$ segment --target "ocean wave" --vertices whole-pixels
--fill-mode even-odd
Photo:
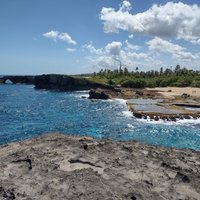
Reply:
[[[112,100],[114,100],[114,101],[121,104],[126,105],[127,101],[128,100],[122,99],[117,98]]]
[[[129,118],[133,118],[133,116],[132,112],[131,112],[127,110],[128,111],[122,111],[122,116],[124,116]]]
[[[130,129],[134,129],[134,126],[131,124],[127,124],[127,127]]]
[[[161,119],[158,121],[153,120],[149,118],[150,119],[138,119],[136,120],[144,123],[156,124],[169,125],[183,125],[185,126],[196,125],[200,124],[200,118],[198,119],[177,119],[176,121],[172,121],[162,120]]]
[[[82,90],[80,91],[73,91],[76,93],[89,93],[89,90]]]

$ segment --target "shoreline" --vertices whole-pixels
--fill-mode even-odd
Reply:
[[[134,117],[141,119],[145,119],[149,118],[158,122],[160,119],[170,121],[175,121],[185,119],[200,119],[200,88],[180,88],[174,87],[172,90],[172,87],[166,87],[164,92],[162,88],[151,88],[141,89],[121,88],[119,87],[112,90],[108,89],[91,89],[89,93],[89,99],[106,99],[104,100],[120,98],[128,100],[127,104],[128,108],[133,114]],[[141,101],[135,102],[129,101],[134,99],[138,99]],[[190,93],[181,93],[185,90],[186,92],[190,91]],[[189,108],[198,108],[193,110]]]
[[[61,134],[45,134],[45,135],[26,140],[5,145],[0,145],[0,195],[15,196],[16,199],[24,200],[28,198],[32,199],[173,199],[198,199],[200,192],[200,152],[188,149],[165,148],[146,144],[135,141],[114,141],[107,139],[95,139],[90,137],[65,135]]]

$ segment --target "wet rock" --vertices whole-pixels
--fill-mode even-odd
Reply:
[[[109,94],[107,92],[103,91],[100,89],[95,90],[91,89],[89,93],[89,99],[102,99],[106,100],[111,98]]]
[[[143,118],[143,114],[139,112],[134,112],[133,115],[137,118],[142,119]]]
[[[155,121],[159,121],[159,117],[157,116],[155,116],[154,119]]]
[[[174,116],[169,116],[170,121],[172,121],[176,122],[176,117]]]

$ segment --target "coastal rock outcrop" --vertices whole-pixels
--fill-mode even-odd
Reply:
[[[164,148],[156,146],[147,145],[134,141],[118,142],[105,139],[101,140],[82,136],[74,136],[58,134],[50,134],[36,138],[4,145],[0,145],[0,199],[18,199],[23,200],[32,199],[81,200],[79,199],[95,200],[99,199],[110,200],[126,199],[129,200],[134,199],[138,200],[157,199],[175,200],[179,199],[198,200],[200,196],[200,152],[187,149],[182,149]]]
[[[105,99],[103,100],[110,99],[111,98],[108,92],[107,94],[104,89],[104,91],[103,91],[99,89],[97,90],[91,89],[89,92],[89,98],[92,99]]]
[[[154,91],[153,92],[151,91],[139,89],[134,89],[119,87],[112,87],[112,86],[109,88],[101,88],[91,89],[89,93],[90,96],[88,97],[91,99],[105,99],[120,98],[124,99],[141,98],[162,98],[163,96],[158,93]]]
[[[117,98],[121,97],[121,90],[116,88],[112,88],[106,89],[96,88],[98,89],[91,89],[89,92],[89,99],[105,99],[103,100],[108,99]]]
[[[14,84],[20,83],[21,84],[34,84],[36,89],[56,89],[64,91],[65,91],[88,90],[98,88],[107,89],[111,89],[112,91],[113,87],[112,86],[98,83],[82,78],[77,78],[65,75],[48,74],[48,75],[28,76],[5,76],[0,78],[0,83],[6,83],[7,80],[9,80]]]
[[[41,76],[36,76],[35,79],[35,88],[40,89],[57,89],[65,91],[87,90],[89,90],[92,88],[103,88],[108,89],[112,88],[112,86],[96,83],[83,78],[75,78],[70,76],[64,75],[43,75]]]
[[[127,104],[129,111],[131,111],[132,112],[134,117],[141,119],[149,119],[157,121],[162,120],[170,121],[174,121],[186,119],[199,119],[200,117],[200,112],[188,112],[184,110],[184,112],[180,110],[179,109],[179,113],[173,113],[173,109],[172,111],[171,109],[172,113],[164,113],[157,111],[151,111],[145,110],[147,111],[142,111],[134,109],[134,105],[130,103]],[[174,109],[173,107],[174,111],[177,111]]]
[[[0,78],[0,83],[2,84],[8,82],[10,82],[14,84],[35,84],[35,76],[4,76]]]

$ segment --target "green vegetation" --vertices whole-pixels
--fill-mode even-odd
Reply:
[[[96,73],[84,75],[90,80],[95,82],[108,84],[113,85],[120,85],[126,87],[142,88],[147,87],[165,87],[169,86],[184,87],[189,87],[187,86],[196,87],[200,87],[200,71],[189,70],[185,68],[181,68],[178,64],[174,70],[168,68],[164,70],[163,68],[160,68],[160,71],[157,71],[153,70],[145,72],[144,71],[140,71],[137,67],[135,71],[133,71],[129,72],[127,68],[117,70],[117,69],[112,71],[107,69],[103,70],[103,69]],[[82,77],[84,76],[83,74]]]

